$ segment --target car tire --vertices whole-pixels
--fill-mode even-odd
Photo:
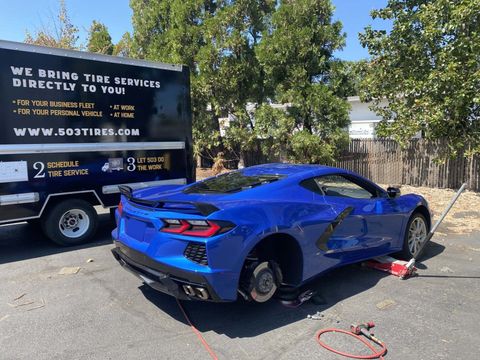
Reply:
[[[410,218],[408,222],[406,227],[402,249],[397,255],[401,258],[405,260],[409,260],[414,257],[418,259],[422,253],[425,248],[424,246],[422,251],[418,252],[420,246],[423,242],[427,240],[428,234],[430,229],[427,221],[424,215],[416,211]]]
[[[42,228],[45,234],[49,239],[58,244],[64,246],[72,246],[82,244],[87,242],[92,238],[96,231],[98,224],[98,216],[93,206],[89,203],[80,199],[69,199],[61,202],[57,204],[47,213],[42,222]]]

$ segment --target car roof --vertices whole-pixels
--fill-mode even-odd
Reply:
[[[333,173],[343,173],[347,172],[343,169],[321,165],[298,164],[276,163],[268,163],[270,164],[265,164],[253,166],[246,168],[242,169],[243,173],[248,176],[265,175],[277,175],[292,176],[290,175],[308,176],[309,174],[314,175]]]
[[[241,170],[245,175],[249,176],[272,175],[284,175],[286,181],[281,181],[273,183],[272,185],[280,186],[280,184],[291,183],[308,178],[333,174],[339,174],[353,176],[360,181],[370,185],[382,193],[386,191],[370,180],[358,174],[348,170],[340,168],[322,165],[299,164],[277,163],[269,163],[245,168]]]

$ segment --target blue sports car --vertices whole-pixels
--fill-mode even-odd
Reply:
[[[239,294],[246,299],[261,302],[269,300],[281,286],[298,287],[320,274],[337,267],[383,255],[397,253],[408,260],[426,239],[432,221],[426,200],[417,194],[400,195],[398,188],[390,188],[386,191],[370,181],[350,171],[332,167],[312,165],[265,164],[223,174],[187,185],[166,185],[134,191],[126,186],[121,187],[121,202],[116,213],[117,227],[113,232],[114,244],[113,255],[124,268],[132,272],[153,288],[181,299],[216,301],[235,301]]]

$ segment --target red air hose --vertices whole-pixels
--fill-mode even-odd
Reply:
[[[331,328],[320,330],[316,335],[316,339],[320,346],[332,352],[349,358],[356,359],[379,359],[384,360],[384,356],[387,351],[386,345],[381,342],[376,342],[381,348],[380,350],[376,349],[372,344],[362,337],[351,332],[346,330]],[[369,355],[357,355],[344,352],[335,349],[326,344],[320,339],[321,335],[330,332],[337,333],[342,333],[353,337],[360,341],[368,347],[373,353]]]
[[[198,338],[212,359],[213,360],[218,360],[218,358],[216,354],[211,348],[200,332],[192,323],[190,319],[185,310],[178,299],[176,299],[176,301],[184,317],[190,326],[192,330]]]

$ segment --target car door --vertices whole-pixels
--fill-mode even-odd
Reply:
[[[401,232],[402,220],[401,214],[396,209],[394,201],[384,196],[376,187],[362,179],[349,174],[333,174],[314,178],[320,190],[319,196],[329,205],[336,216],[333,220],[329,230],[317,240],[317,247],[331,255],[346,260],[352,260],[371,257],[387,252],[393,241],[397,239]]]

